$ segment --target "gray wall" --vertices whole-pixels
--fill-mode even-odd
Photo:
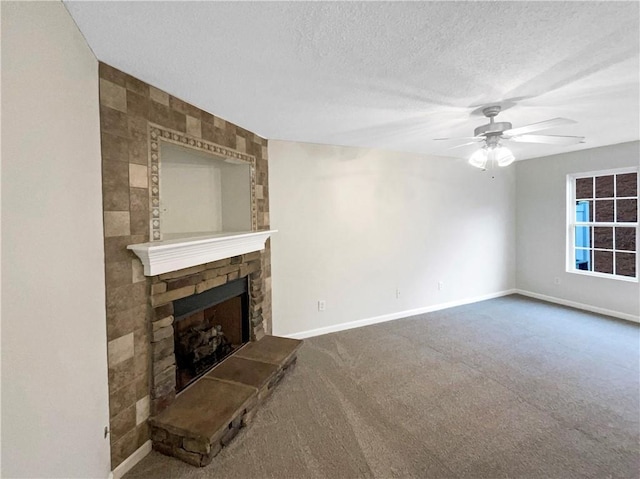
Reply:
[[[640,142],[630,142],[621,144],[535,159],[516,163],[516,194],[517,198],[516,247],[516,285],[518,289],[567,301],[637,317],[640,309],[640,289],[638,283],[626,282],[614,279],[587,276],[566,272],[566,174],[593,171],[640,165]],[[555,278],[559,278],[560,284],[555,284]]]
[[[416,310],[472,300],[512,289],[515,285],[515,172],[513,168],[500,169],[492,174],[470,167],[465,160],[424,156],[382,150],[320,145],[269,140],[271,220],[273,228],[279,230],[272,238],[274,334],[298,335],[324,328],[340,329],[350,322],[375,320],[378,316],[415,314]],[[326,300],[326,311],[318,311],[318,300]]]

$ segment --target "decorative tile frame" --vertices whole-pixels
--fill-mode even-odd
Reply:
[[[211,155],[212,159],[218,157],[224,159],[231,159],[244,162],[250,165],[251,223],[253,232],[258,230],[256,191],[256,158],[252,155],[244,153],[170,129],[154,124],[149,123],[148,129],[149,137],[149,184],[150,206],[149,211],[150,217],[149,221],[150,227],[150,241],[162,241],[161,225],[162,221],[160,207],[161,141],[178,145]]]

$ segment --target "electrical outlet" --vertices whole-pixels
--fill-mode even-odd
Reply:
[[[319,312],[325,311],[326,307],[326,301],[324,300],[318,300],[318,311],[321,311]]]
[[[444,285],[443,281],[438,281],[438,290],[441,291],[443,289]]]
[[[401,292],[399,288],[396,288],[396,299],[400,299],[401,295]]]

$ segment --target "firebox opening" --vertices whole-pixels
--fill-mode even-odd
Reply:
[[[174,335],[176,363],[176,389],[178,393],[244,344],[250,340],[249,323],[249,304],[247,278],[242,278],[218,287],[174,302],[175,331]]]

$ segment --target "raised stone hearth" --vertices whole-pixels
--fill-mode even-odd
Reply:
[[[175,457],[195,466],[205,466],[235,437],[241,428],[249,424],[259,406],[269,395],[288,369],[295,363],[302,341],[274,336],[265,336],[261,339],[247,344],[177,396],[174,402],[161,413],[150,419],[153,447],[161,453]]]

